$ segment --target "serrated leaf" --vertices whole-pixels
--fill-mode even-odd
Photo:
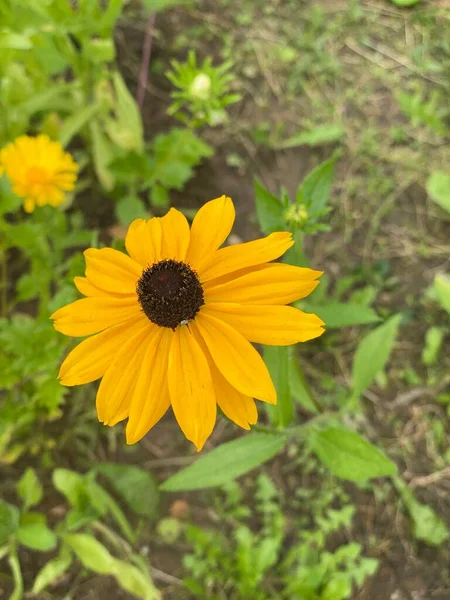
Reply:
[[[148,472],[134,465],[127,465],[112,463],[104,463],[95,468],[97,471],[106,477],[116,492],[137,514],[148,517],[155,517],[159,500],[159,490],[155,478]]]
[[[301,307],[308,312],[313,312],[326,323],[326,328],[340,328],[358,325],[375,323],[380,321],[380,318],[372,308],[361,304],[351,303],[332,302],[322,305],[313,305],[307,302],[303,302]]]
[[[370,386],[379,372],[383,370],[389,359],[397,334],[398,329],[401,319],[401,315],[395,315],[365,336],[358,346],[354,357],[352,369],[352,396],[356,399]]]
[[[397,471],[396,465],[377,448],[354,432],[343,428],[331,427],[320,430],[312,430],[308,441],[312,449],[318,457],[330,470],[333,474],[343,479],[360,482],[376,477],[395,475]]]
[[[36,473],[33,468],[28,468],[18,483],[18,491],[19,495],[23,501],[23,509],[25,512],[29,508],[39,503],[42,497],[43,493],[42,485],[38,479]]]
[[[269,192],[257,178],[254,179],[254,188],[256,208],[256,212],[259,225],[262,231],[267,234],[277,231],[284,230],[285,226],[283,215],[284,209],[283,205],[280,200],[276,196]]]
[[[173,491],[203,489],[222,485],[250,471],[271,459],[282,450],[286,442],[286,437],[281,434],[252,433],[221,445],[199,459],[191,465],[175,474],[162,484],[161,489],[165,491]]]
[[[447,212],[450,213],[450,174],[442,171],[434,171],[429,175],[426,185],[426,189],[428,194],[432,200]]]
[[[67,547],[63,547],[59,555],[55,558],[48,561],[38,573],[34,582],[32,590],[32,594],[38,594],[48,586],[56,581],[65,573],[72,563],[72,557],[70,552]]]

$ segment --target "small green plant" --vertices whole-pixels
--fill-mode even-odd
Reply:
[[[400,91],[397,94],[397,100],[402,110],[410,120],[413,127],[426,126],[439,135],[445,135],[448,130],[445,120],[449,113],[449,111],[445,104],[443,96],[436,90],[430,93],[429,98],[424,98],[419,92],[411,93]]]
[[[29,510],[43,501],[44,488],[34,469],[28,468],[17,484],[16,491],[21,503],[21,508],[0,499],[0,557],[7,556],[14,583],[13,599],[19,600],[23,598],[24,584],[21,566],[21,548],[42,552],[52,552],[58,548],[58,554],[44,565],[35,577],[31,592],[37,595],[53,584],[78,560],[84,569],[102,575],[112,575],[123,589],[143,600],[159,600],[161,596],[151,579],[145,559],[133,551],[132,544],[137,540],[133,529],[117,501],[97,480],[99,474],[105,476],[114,490],[135,513],[147,517],[154,516],[157,498],[157,491],[154,480],[144,471],[136,467],[103,463],[84,475],[65,469],[56,469],[53,473],[53,485],[65,498],[69,507],[63,519],[50,529],[43,513]],[[107,524],[110,519],[120,531],[120,535]],[[95,535],[105,539],[106,545],[97,539]],[[107,546],[112,547],[116,555],[112,554]]]
[[[173,102],[168,110],[168,114],[172,115],[185,123],[192,128],[196,128],[206,125],[213,127],[225,123],[227,116],[225,108],[241,99],[240,95],[231,91],[231,84],[236,79],[232,71],[232,63],[227,61],[218,66],[213,66],[211,57],[206,58],[201,65],[197,65],[197,59],[194,51],[190,51],[187,60],[183,63],[176,61],[172,61],[172,71],[167,72],[167,77],[177,89],[171,93]]]
[[[253,511],[241,513],[242,489],[236,484],[230,484],[224,489],[225,499],[217,509],[220,518],[231,531],[231,535],[203,529],[190,525],[186,531],[187,539],[193,546],[193,553],[185,556],[184,564],[190,575],[184,583],[197,598],[220,598],[267,600],[271,598],[319,600],[344,600],[351,597],[353,588],[361,586],[367,577],[374,574],[378,565],[378,560],[362,557],[362,547],[357,543],[343,544],[331,552],[326,550],[327,541],[330,535],[351,526],[354,510],[350,504],[338,509],[329,508],[336,497],[336,488],[331,495],[325,491],[310,497],[308,505],[310,515],[307,530],[303,522],[296,523],[296,540],[290,542],[290,549],[286,552],[285,514],[286,502],[280,495],[271,479],[267,475],[259,474],[254,494]],[[298,490],[304,495],[308,490]],[[257,522],[259,526],[250,525]]]

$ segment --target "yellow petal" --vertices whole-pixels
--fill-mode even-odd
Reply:
[[[251,425],[253,425],[257,422],[258,416],[257,410],[255,402],[252,398],[241,393],[229,384],[227,380],[219,372],[216,368],[211,370],[216,398],[217,403],[225,415],[236,424],[244,429],[249,430]]]
[[[219,249],[214,255],[212,261],[201,274],[201,281],[205,282],[229,273],[248,267],[261,264],[276,259],[287,251],[294,244],[291,233],[286,232],[282,232],[271,234],[265,238],[241,244],[238,244]]]
[[[160,249],[161,243],[161,229],[158,224],[159,234],[159,244],[157,236],[150,234],[154,232],[154,223],[150,227],[148,222],[143,219],[136,219],[129,226],[125,240],[125,246],[129,255],[144,268],[151,266],[157,260],[156,256]]]
[[[180,326],[175,332],[169,354],[168,383],[172,407],[176,418],[187,439],[193,442],[199,452],[214,428],[216,416],[216,402],[212,380],[207,360],[197,342],[187,326]]]
[[[98,332],[111,326],[116,325],[141,313],[141,308],[137,301],[136,297],[125,297],[121,298],[107,297],[101,297],[85,298],[78,300],[59,309],[50,317],[55,320],[54,326],[56,330],[66,335],[77,337],[84,337]]]
[[[112,425],[118,422],[117,418],[129,409],[133,392],[135,388],[140,370],[148,368],[146,364],[142,364],[149,345],[153,344],[154,340],[159,334],[160,328],[148,321],[146,327],[131,337],[124,343],[115,356],[102,379],[97,394],[96,402],[98,419],[105,424]]]
[[[307,296],[316,288],[319,282],[315,281],[323,272],[310,269],[277,263],[270,263],[241,276],[235,278],[225,283],[214,284],[214,280],[204,285],[205,302],[229,302],[270,305],[275,304],[288,304],[294,301]]]
[[[243,394],[252,397],[274,404],[276,403],[276,392],[267,368],[261,357],[255,349],[241,334],[224,322],[206,313],[203,306],[195,319],[195,323],[208,348],[216,367],[230,384]]]
[[[185,216],[178,210],[171,208],[167,214],[159,220],[161,225],[162,231],[161,260],[168,259],[172,259],[184,262],[189,245],[190,239],[190,231],[188,222]]]
[[[102,296],[114,296],[112,293],[102,290],[89,282],[86,277],[75,276],[74,279],[74,283],[79,292],[85,296],[89,297]]]
[[[143,271],[142,266],[125,254],[111,248],[96,249],[90,248],[84,252],[86,263],[86,277],[96,286],[107,291],[119,294],[131,294],[135,292],[137,283]]]
[[[203,314],[210,315],[225,322],[239,332],[249,341],[269,345],[289,345],[319,337],[324,331],[324,322],[313,314],[309,314],[290,306],[267,306],[224,303],[211,303],[202,307]]]
[[[217,403],[226,416],[242,428],[249,430],[251,425],[256,424],[258,416],[254,399],[243,394],[231,386],[219,371],[216,366],[194,320],[190,323],[189,327],[207,359],[213,382],[214,390]]]
[[[194,270],[201,272],[202,268],[212,260],[214,252],[221,246],[228,236],[232,228],[235,217],[235,209],[232,201],[229,197],[223,196],[222,197],[212,200],[203,205],[196,214],[191,227],[191,238],[189,248],[186,257],[186,262],[192,266]]]
[[[170,328],[161,328],[153,343],[149,344],[143,364],[146,368],[141,368],[136,385],[132,395],[129,413],[129,419],[126,430],[127,444],[133,444],[139,441],[162,417],[170,406],[170,400],[167,382],[168,359],[170,347],[174,333]]]
[[[35,207],[35,199],[30,197],[26,197],[24,201],[23,207],[25,212],[27,213],[31,213],[34,211]],[[19,196],[22,194],[18,194]]]
[[[123,323],[110,328],[81,342],[70,352],[60,367],[59,376],[62,385],[71,386],[92,382],[103,376],[115,355],[130,337],[148,326],[149,321],[142,313]]]
[[[162,219],[154,217],[147,221],[147,226],[152,246],[152,250],[154,257],[154,262],[157,262],[161,260],[162,236],[162,227],[161,223]]]

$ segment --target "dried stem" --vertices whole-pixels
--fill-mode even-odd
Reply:
[[[153,34],[153,30],[155,22],[155,14],[151,14],[148,20],[145,35],[143,46],[142,55],[141,66],[139,75],[136,99],[139,108],[141,111],[143,104],[148,80]]]

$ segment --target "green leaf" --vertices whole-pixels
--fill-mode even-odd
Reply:
[[[121,587],[125,590],[136,596],[145,600],[160,600],[161,594],[153,584],[149,576],[145,574],[135,566],[121,560],[115,559],[113,567],[114,569],[113,574]]]
[[[307,207],[309,215],[312,216],[322,213],[326,206],[329,199],[334,176],[334,167],[339,155],[336,151],[331,158],[320,164],[312,171],[307,175],[297,190],[297,200],[303,202]]]
[[[83,476],[71,470],[59,468],[53,471],[52,477],[55,488],[62,493],[73,507],[79,507],[83,497],[84,493],[85,484]]]
[[[352,371],[352,396],[356,399],[370,386],[379,372],[383,370],[387,363],[389,358],[397,335],[398,329],[401,319],[401,315],[395,315],[389,319],[384,323],[369,333],[359,344],[354,357]]]
[[[411,490],[399,476],[394,476],[393,482],[402,498],[409,513],[413,521],[414,531],[414,536],[418,539],[434,546],[438,546],[449,538],[449,531],[443,520],[435,513],[431,507],[423,504],[418,501]]]
[[[353,303],[333,302],[326,304],[317,306],[303,301],[302,306],[303,310],[314,313],[322,319],[325,323],[327,328],[340,328],[358,325],[375,323],[380,321],[380,318],[373,309],[364,305]]]
[[[450,277],[445,274],[437,274],[434,279],[433,285],[434,291],[441,306],[450,314]]]
[[[427,192],[431,199],[449,213],[450,213],[450,175],[442,171],[434,171],[429,175],[426,185]]]
[[[95,481],[88,481],[88,490],[91,502],[95,496],[95,503],[98,508],[100,508],[100,514],[110,513],[116,521],[124,535],[132,542],[134,542],[136,538],[136,534],[131,527],[121,508],[111,495],[105,490]]]
[[[97,113],[101,107],[101,103],[89,104],[69,117],[64,122],[59,133],[59,140],[64,147],[66,147],[72,139],[93,117]]]
[[[108,478],[111,485],[119,496],[124,499],[133,511],[140,515],[148,517],[155,517],[159,500],[159,495],[158,486],[154,477],[146,471],[136,466],[111,463],[104,463],[95,468],[97,471]]]
[[[290,424],[293,418],[294,409],[289,382],[289,348],[285,346],[281,347],[273,346],[266,346],[264,349],[264,360],[268,368],[277,392],[277,406],[265,405],[273,426],[284,428]]]
[[[425,337],[425,343],[424,347],[422,351],[422,361],[425,366],[430,366],[436,363],[437,359],[445,334],[444,329],[436,326],[428,328]]]
[[[414,535],[416,538],[434,546],[438,546],[440,545],[449,538],[449,530],[444,522],[433,510],[430,506],[415,501],[414,503],[410,503],[408,507],[412,519],[414,523]]]
[[[296,401],[304,408],[310,412],[317,413],[317,408],[312,399],[302,371],[299,364],[294,348],[290,348],[289,361],[289,384],[292,395],[295,401]]]
[[[31,31],[25,35],[25,33],[21,34],[14,32],[8,29],[0,30],[0,49],[9,50],[31,50],[33,47],[33,43],[31,39]]]
[[[256,207],[256,212],[259,225],[262,231],[267,234],[285,229],[285,224],[283,216],[284,208],[282,202],[265,188],[259,179],[255,178],[254,183],[254,188]]]
[[[96,64],[113,61],[115,57],[115,47],[112,39],[108,39],[90,38],[90,37],[83,40],[83,55],[91,61]]]
[[[318,457],[330,470],[333,474],[343,479],[359,482],[376,477],[395,475],[397,471],[396,465],[377,448],[354,432],[343,428],[331,427],[320,430],[312,430],[308,441],[312,449]]]
[[[100,574],[114,574],[114,565],[116,560],[109,552],[106,547],[93,537],[86,534],[65,534],[64,539],[76,555],[84,567]]]
[[[116,71],[112,76],[115,93],[115,107],[116,119],[110,123],[111,126],[107,127],[108,133],[113,141],[122,148],[129,150],[135,150],[141,153],[144,148],[143,129],[141,115],[136,103],[120,73]]]
[[[0,216],[10,212],[16,211],[22,204],[22,200],[12,192],[11,185],[8,178],[5,176],[0,176]]]
[[[186,182],[192,175],[193,168],[200,163],[202,158],[211,156],[213,152],[212,148],[199,139],[194,133],[187,129],[173,128],[169,133],[156,136],[153,143],[153,147],[154,153],[152,175],[149,181],[150,187],[158,182],[167,189],[181,189]]]
[[[165,491],[171,491],[203,489],[222,485],[246,473],[268,461],[281,451],[286,442],[286,437],[281,434],[252,433],[221,445],[199,459],[191,465],[172,476],[162,484],[161,489]]]
[[[303,145],[316,146],[338,142],[344,137],[345,133],[343,126],[336,124],[335,124],[317,126],[309,131],[305,131],[287,139],[280,143],[274,145],[274,149],[284,149]]]
[[[189,4],[192,0],[142,0],[142,2],[151,13],[156,13],[165,10],[174,6],[178,6],[185,5]]]
[[[170,201],[169,194],[166,188],[160,184],[156,184],[151,187],[150,192],[150,201],[152,206],[157,207],[161,207],[165,208],[168,207]]]
[[[419,3],[421,1],[419,0],[391,0],[391,2],[397,6],[402,7],[410,7],[415,5]]]
[[[23,501],[23,510],[26,511],[31,507],[39,503],[42,497],[43,493],[42,485],[38,479],[34,469],[28,468],[18,483],[18,491],[19,495]]]
[[[18,508],[0,499],[0,545],[6,542],[11,534],[15,533],[18,527],[19,523],[20,513]]]
[[[47,526],[44,522],[34,522],[26,523],[20,525],[17,534],[18,541],[23,545],[31,549],[41,551],[49,551],[55,548],[57,543],[56,535]]]
[[[68,569],[72,563],[72,557],[70,552],[65,545],[57,557],[48,561],[38,573],[34,582],[32,590],[32,594],[38,594],[49,585],[57,581]]]
[[[120,199],[116,206],[116,214],[119,221],[122,225],[127,226],[135,219],[140,218],[149,218],[144,204],[140,198],[134,195],[129,195]]]
[[[112,144],[101,129],[96,120],[90,122],[90,128],[92,145],[93,161],[95,170],[98,178],[101,184],[106,191],[111,191],[114,186],[115,180],[114,175],[108,166],[112,161],[114,157],[114,150]]]

